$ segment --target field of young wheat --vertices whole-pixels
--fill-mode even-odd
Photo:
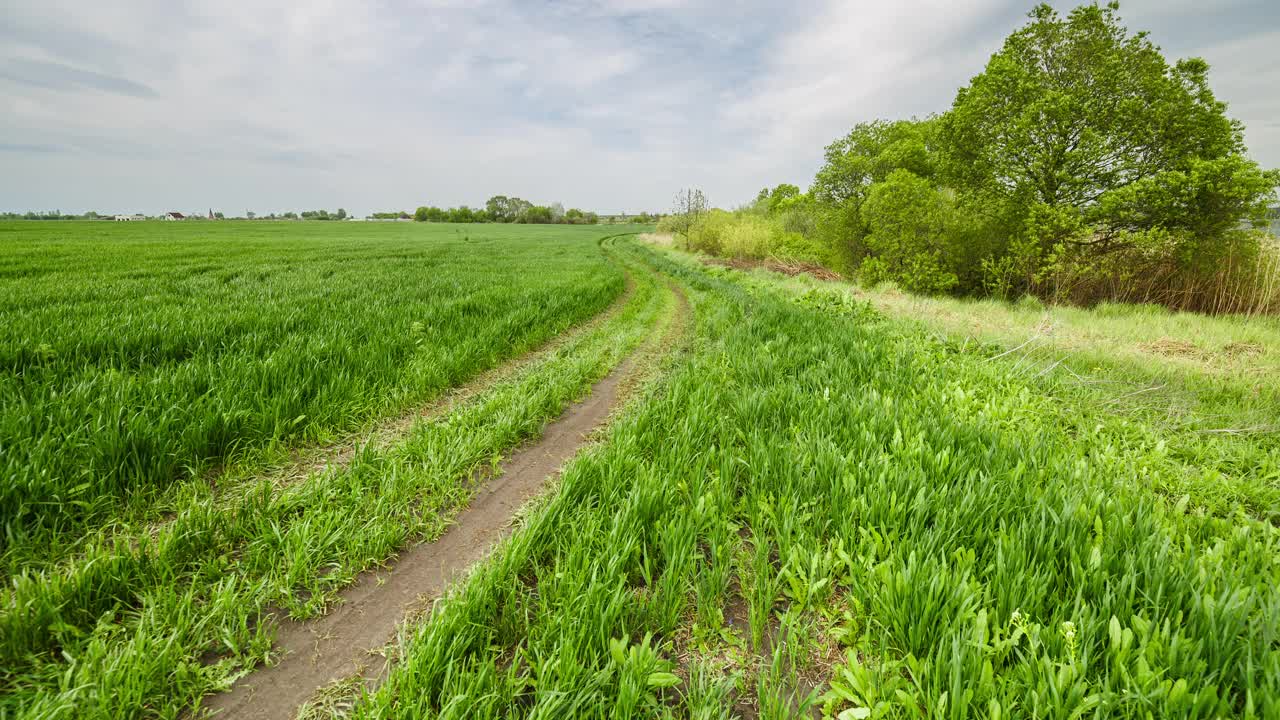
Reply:
[[[961,342],[875,310],[838,284],[805,285],[701,263],[602,229],[229,223],[219,228],[4,225],[0,272],[5,362],[0,441],[3,447],[6,586],[0,604],[0,717],[175,717],[202,713],[264,664],[298,661],[271,649],[282,615],[302,624],[331,613],[363,571],[443,537],[520,445],[535,442],[596,383],[648,354],[610,418],[536,499],[512,515],[513,533],[402,623],[376,679],[317,678],[324,686],[292,717],[769,718],[1193,718],[1280,717],[1280,446],[1273,433],[1205,432],[1206,425],[1172,423],[1123,389],[1100,395],[1111,371],[1039,365],[995,345]],[[1268,385],[1248,411],[1276,400]],[[1222,413],[1237,412],[1240,398],[1225,397]]]

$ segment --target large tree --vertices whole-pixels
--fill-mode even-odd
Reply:
[[[1252,162],[1224,161],[1244,153],[1241,124],[1225,116],[1225,105],[1215,98],[1207,83],[1208,65],[1200,58],[1169,64],[1145,33],[1130,34],[1119,22],[1117,4],[1080,6],[1064,17],[1047,5],[1036,6],[1027,25],[1013,33],[969,86],[961,89],[941,125],[950,183],[990,206],[1004,207],[1011,217],[1028,217],[1033,206],[1065,211],[1100,231],[1093,237],[1105,242],[1118,219],[1109,209],[1121,205],[1106,196],[1134,186],[1145,187],[1148,195],[1154,187],[1185,185],[1185,178],[1257,173]],[[1225,214],[1210,225],[1224,228],[1240,220],[1253,196],[1243,203],[1207,202],[1203,208]],[[1204,168],[1204,163],[1218,163],[1216,170]],[[1161,225],[1162,218],[1150,218],[1152,225]]]

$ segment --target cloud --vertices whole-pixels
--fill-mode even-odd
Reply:
[[[46,89],[66,91],[80,89],[86,89],[144,98],[157,96],[156,92],[147,86],[128,79],[74,67],[61,63],[21,59],[10,59],[0,65],[0,76],[13,82]]]
[[[31,143],[0,143],[0,152],[13,153],[33,153],[42,154],[63,152],[64,148],[60,146],[51,144]]]
[[[742,0],[731,8],[712,0],[575,0],[529,3],[512,0],[384,0],[355,4],[326,0],[264,0],[250,7],[207,0],[142,0],[100,5],[40,0],[11,0],[0,33],[0,127],[8,172],[0,177],[0,195],[16,209],[63,207],[163,210],[191,207],[268,210],[342,206],[362,212],[423,204],[478,204],[498,192],[604,211],[662,209],[681,185],[700,184],[717,204],[733,205],[751,198],[758,186],[785,181],[807,185],[827,144],[860,120],[943,111],[1009,31],[1021,23],[1028,6],[997,0],[958,5],[931,0],[902,4],[814,0],[785,7],[762,0]],[[1263,84],[1274,81],[1273,39],[1247,23],[1258,5],[1242,0],[1211,23],[1189,2],[1161,15],[1160,5],[1144,0],[1130,26],[1156,26],[1176,50],[1204,48],[1220,93],[1247,122],[1254,154],[1280,165],[1280,138],[1268,123],[1278,115]],[[1224,38],[1205,29],[1232,24],[1240,29]]]

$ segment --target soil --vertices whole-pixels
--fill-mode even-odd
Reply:
[[[399,625],[441,595],[452,582],[485,557],[493,546],[512,532],[512,520],[523,505],[540,491],[607,421],[643,360],[665,349],[683,329],[688,308],[684,294],[676,287],[676,311],[662,337],[637,351],[591,388],[590,394],[546,427],[539,441],[521,449],[501,464],[498,474],[481,488],[440,539],[408,548],[385,569],[366,573],[340,595],[341,603],[326,616],[302,623],[280,616],[271,618],[279,627],[276,640],[279,662],[244,676],[229,692],[207,697],[203,708],[226,718],[293,720],[298,710],[322,688],[361,677],[366,687],[374,687],[385,676],[389,663],[385,650],[394,643]]]

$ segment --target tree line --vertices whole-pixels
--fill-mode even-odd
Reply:
[[[515,196],[496,195],[490,198],[483,208],[472,208],[466,205],[448,209],[431,206],[418,207],[412,216],[414,220],[422,222],[477,223],[493,222],[498,223],[550,224],[596,224],[600,222],[599,214],[592,212],[585,212],[577,208],[565,209],[559,202],[548,205],[537,205]]]
[[[1039,4],[968,86],[959,89],[948,112],[922,119],[861,122],[826,148],[824,161],[807,193],[788,183],[763,191],[734,217],[739,224],[768,219],[771,244],[819,260],[868,283],[889,281],[913,292],[1012,297],[1031,294],[1053,301],[1088,304],[1102,299],[1161,303],[1172,307],[1207,311],[1280,310],[1280,259],[1263,231],[1280,176],[1248,158],[1241,123],[1229,117],[1209,86],[1207,62],[1196,58],[1169,63],[1146,33],[1130,33],[1120,22],[1117,4],[1080,6],[1065,15]],[[684,234],[693,245],[727,237],[724,230],[708,240],[695,231]],[[733,224],[709,212],[702,225]]]

